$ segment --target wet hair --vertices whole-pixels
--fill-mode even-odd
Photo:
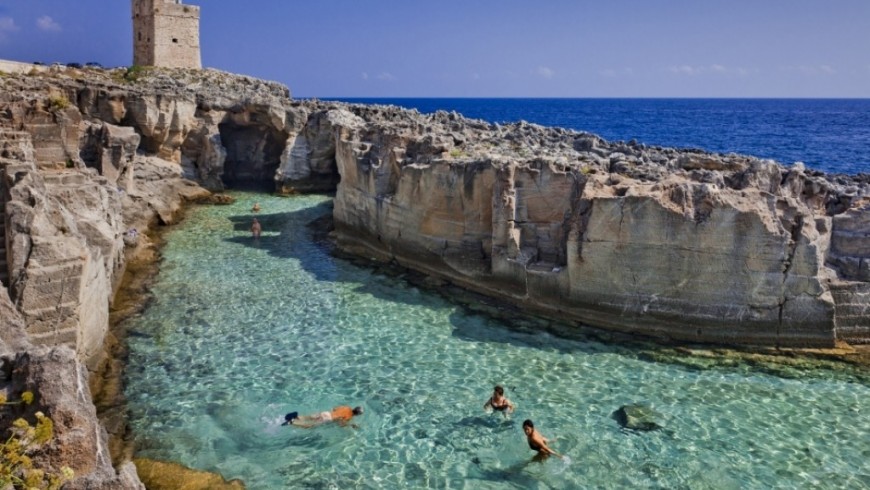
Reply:
[[[358,407],[354,407],[352,411],[354,415],[359,415],[363,414],[364,411],[362,407],[360,406],[356,406]]]
[[[523,428],[528,427],[533,428],[534,430],[534,425],[532,421],[533,420],[527,419],[523,422],[522,426]]]
[[[504,390],[502,386],[498,385],[497,384],[494,388],[494,392],[501,396],[505,395],[504,394]]]

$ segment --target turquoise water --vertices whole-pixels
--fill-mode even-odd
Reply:
[[[870,386],[859,378],[831,371],[795,371],[785,378],[745,365],[703,368],[649,361],[637,350],[579,338],[571,340],[478,315],[401,280],[332,257],[314,242],[306,223],[331,211],[329,198],[317,196],[282,198],[240,193],[235,205],[196,208],[169,235],[152,303],[143,314],[128,321],[130,352],[126,389],[138,456],[171,461],[241,479],[252,489],[309,488],[695,488],[870,488]],[[308,430],[279,426],[286,411],[319,412],[340,404],[365,406],[357,427],[324,427]],[[610,416],[621,404],[643,402],[659,413],[663,430],[639,434],[621,429]],[[519,424],[528,417],[566,458],[533,463]],[[481,409],[497,382],[519,407],[508,419]],[[255,241],[248,231],[254,201],[260,202],[264,236]]]

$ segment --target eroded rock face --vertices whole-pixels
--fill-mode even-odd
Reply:
[[[392,108],[353,107],[329,109],[325,131],[335,138],[335,157],[341,177],[335,204],[335,223],[340,248],[364,256],[398,263],[553,316],[617,330],[685,341],[801,346],[832,346],[838,338],[859,341],[870,336],[870,324],[858,315],[845,315],[867,303],[866,281],[861,274],[865,253],[868,185],[864,176],[835,179],[749,157],[648,147],[633,143],[610,144],[590,135],[520,123],[508,126],[491,126],[446,113],[424,116]],[[838,329],[838,320],[857,324],[849,329]]]
[[[2,384],[2,390],[14,399],[27,390],[34,394],[34,402],[30,405],[13,405],[0,413],[0,427],[9,427],[11,421],[20,417],[33,422],[37,411],[42,412],[54,422],[54,436],[50,443],[31,456],[36,467],[55,474],[60,474],[62,466],[68,466],[75,472],[76,478],[63,487],[74,489],[144,489],[137,476],[132,464],[122,465],[117,472],[113,467],[107,449],[107,437],[105,431],[98,422],[88,389],[87,372],[76,360],[76,353],[68,348],[31,347],[13,356],[4,356],[1,360],[5,372],[11,373],[11,378]]]
[[[144,232],[153,225],[174,223],[184,203],[228,186],[253,186],[281,192],[336,191],[334,219],[338,245],[346,252],[399,264],[556,318],[626,332],[687,341],[829,347],[837,340],[870,343],[870,176],[827,176],[796,165],[788,168],[752,157],[653,147],[633,142],[611,143],[591,134],[528,124],[493,125],[444,112],[426,115],[393,107],[292,100],[282,85],[212,71],[156,70],[131,83],[121,71],[0,77],[0,195],[3,201],[7,274],[0,277],[10,289],[0,288],[0,352],[30,374],[15,383],[44,389],[45,408],[67,422],[94,428],[92,439],[73,433],[62,440],[57,457],[76,461],[85,476],[69,488],[136,488],[135,469],[128,463],[115,472],[106,469],[104,437],[90,411],[68,414],[56,404],[80,404],[83,367],[98,369],[110,302],[131,251],[149,248]],[[51,370],[71,375],[60,384],[45,379]],[[31,343],[71,347],[72,351],[34,347]]]

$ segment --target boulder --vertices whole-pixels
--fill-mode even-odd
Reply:
[[[658,422],[662,416],[648,406],[643,404],[631,404],[622,406],[612,413],[612,417],[621,427],[636,431],[651,431],[663,428]]]

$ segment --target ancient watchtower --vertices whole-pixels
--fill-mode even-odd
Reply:
[[[201,68],[199,32],[200,7],[181,4],[181,0],[132,0],[132,11],[134,46],[134,65],[180,68]]]

